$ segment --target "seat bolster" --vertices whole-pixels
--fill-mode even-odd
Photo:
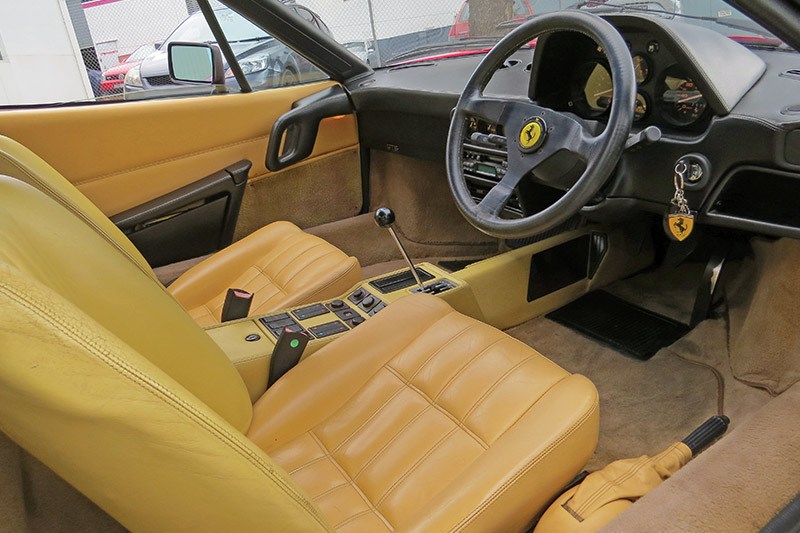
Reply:
[[[379,314],[369,319],[370,327],[356,329],[311,355],[277,382],[256,402],[248,437],[268,452],[283,445],[327,419],[344,405],[382,367],[438,320],[454,311],[450,306],[438,298],[427,295],[416,295],[404,298],[390,305],[395,312]]]
[[[167,289],[186,310],[204,305],[222,291],[231,288],[231,284],[244,272],[253,265],[282,240],[304,234],[297,226],[289,222],[279,221],[265,226],[192,267],[172,283]]]
[[[26,147],[10,138],[0,135],[0,174],[9,176],[24,182],[43,192],[87,223],[90,227],[126,256],[140,269],[155,280],[157,279],[149,264],[128,238],[111,222],[107,216],[62,175],[45,161]]]
[[[65,299],[11,267],[0,264],[0,429],[132,531],[324,531],[330,529],[317,508],[285,473],[229,423],[147,359]]]
[[[582,375],[569,375],[554,386],[541,398],[464,473],[453,481],[450,486],[418,512],[419,519],[406,525],[410,531],[493,531],[501,523],[504,531],[523,531],[529,528],[532,514],[546,506],[589,460],[596,447],[599,431],[598,394],[593,384]]]

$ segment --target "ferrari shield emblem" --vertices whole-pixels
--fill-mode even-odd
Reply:
[[[665,220],[666,231],[669,237],[677,241],[683,241],[690,236],[693,230],[694,222],[694,216],[680,213],[673,214],[669,214]]]
[[[520,131],[518,140],[519,145],[523,152],[532,152],[538,149],[544,141],[546,134],[546,125],[543,119],[537,117],[526,122]]]

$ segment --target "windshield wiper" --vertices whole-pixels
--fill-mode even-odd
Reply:
[[[499,38],[493,37],[468,37],[452,42],[433,45],[423,46],[398,54],[386,60],[386,64],[411,58],[422,55],[433,55],[440,52],[445,52],[459,50],[474,50],[494,46]]]
[[[272,37],[268,35],[264,35],[266,36],[248,38],[236,40],[229,40],[228,43],[230,44],[234,44],[252,42],[256,42],[265,40],[272,39]]]

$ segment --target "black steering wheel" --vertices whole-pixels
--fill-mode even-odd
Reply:
[[[598,194],[619,161],[632,126],[636,94],[636,83],[633,62],[626,43],[616,29],[598,16],[578,11],[563,11],[538,16],[517,28],[500,40],[484,58],[470,77],[454,111],[448,135],[447,156],[448,181],[459,210],[472,225],[484,233],[501,238],[521,238],[544,232],[562,223],[578,212]],[[594,135],[586,124],[574,116],[538,105],[528,99],[486,97],[483,93],[492,76],[511,54],[539,35],[562,31],[580,32],[590,37],[602,47],[608,59],[613,81],[613,99],[607,125],[600,135]],[[464,146],[468,122],[473,118],[502,126],[508,154],[508,165],[499,181],[477,205],[473,200],[464,177]],[[521,181],[546,161],[565,149],[584,161],[585,169],[581,176],[565,184],[563,176],[536,178],[566,191],[561,198],[540,212],[521,218],[511,219],[500,216]]]

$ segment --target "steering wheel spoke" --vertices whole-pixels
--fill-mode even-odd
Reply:
[[[467,115],[476,118],[481,119],[494,124],[501,124],[505,114],[507,106],[507,102],[503,100],[495,98],[487,97],[480,95],[474,95],[463,102],[463,109]]]
[[[498,182],[478,204],[478,209],[481,213],[495,216],[499,216],[515,192],[517,186],[521,180],[523,175],[515,172],[507,172],[500,182]]]

